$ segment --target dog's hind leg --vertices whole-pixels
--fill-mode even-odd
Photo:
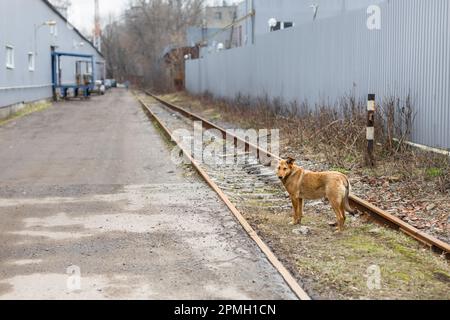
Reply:
[[[345,201],[344,199],[341,203],[340,210],[344,224],[345,224],[346,220],[346,206]]]
[[[348,178],[346,178],[346,182],[345,189],[346,187],[345,195],[343,200],[344,214],[344,218],[345,216],[345,211],[349,212],[351,215],[355,215],[355,211],[349,204],[349,199],[351,188],[350,181],[349,183]]]
[[[331,205],[335,213],[337,221],[337,231],[341,232],[344,230],[345,218],[345,211],[342,210],[342,203],[335,199],[330,199]]]

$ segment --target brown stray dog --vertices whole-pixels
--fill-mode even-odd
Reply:
[[[289,158],[286,160],[280,160],[277,172],[279,178],[288,192],[290,196],[294,209],[294,216],[292,224],[295,225],[300,224],[303,216],[303,212],[304,200],[315,200],[324,198],[328,199],[336,215],[337,221],[337,231],[343,231],[346,218],[345,212],[354,213],[353,209],[349,205],[348,199],[351,187],[347,177],[343,174],[338,172],[322,172],[318,173],[309,171],[295,165],[295,159]]]

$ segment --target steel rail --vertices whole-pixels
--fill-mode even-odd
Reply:
[[[201,167],[196,160],[192,157],[191,153],[186,151],[169,129],[155,114],[151,109],[142,99],[138,97],[138,100],[145,109],[171,139],[175,142],[197,171],[207,183],[218,195],[237,219],[243,228],[254,241],[265,255],[271,264],[275,267],[286,283],[300,300],[311,300],[308,294],[300,286],[297,281],[278,259],[267,245],[262,240],[239,211],[220,188],[218,186]]]
[[[360,198],[352,193],[350,196],[350,205],[355,208],[367,214],[376,221],[402,232],[417,240],[439,254],[443,254],[448,259],[450,259],[450,244],[440,240],[416,228],[393,215]],[[226,136],[233,138],[236,146],[238,142],[245,145],[245,150],[255,152],[256,157],[259,159],[261,155],[265,155],[268,158],[275,160],[280,160],[279,157],[231,133],[217,125],[197,115],[192,113],[181,107],[164,100],[157,96],[145,90],[145,93],[167,107],[193,120],[202,122],[203,127],[207,129],[215,129],[221,132],[224,137]]]

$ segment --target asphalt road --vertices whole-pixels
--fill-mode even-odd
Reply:
[[[294,299],[295,297],[279,275],[245,233],[219,199],[197,176],[167,160],[170,152],[170,147],[153,127],[131,94],[120,88],[102,97],[94,97],[88,101],[75,101],[56,104],[50,108],[10,122],[0,127],[0,299]]]

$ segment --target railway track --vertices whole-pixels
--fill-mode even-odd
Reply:
[[[351,193],[350,198],[351,206],[368,215],[372,220],[402,232],[410,236],[439,254],[443,254],[448,259],[450,259],[450,245],[428,234],[421,231],[391,214],[352,194]],[[265,150],[242,139],[241,137],[228,133],[234,140],[234,144],[242,146],[246,153],[252,155],[247,164],[247,168],[243,168],[248,174],[253,170],[260,175],[259,179],[264,183],[270,182],[272,185],[265,185],[269,190],[268,194],[277,195],[275,198],[280,200],[280,192],[287,196],[285,192],[279,190],[280,183],[271,170],[259,162],[263,155],[265,159],[269,158],[279,161],[279,157]],[[226,130],[215,124],[178,106],[168,102],[149,92],[145,92],[146,95],[150,96],[172,111],[192,121],[198,121],[202,123],[204,129],[213,129],[219,131],[224,137]],[[253,196],[264,202],[263,206],[270,206],[270,201],[276,200],[259,194]],[[226,190],[228,183],[219,180],[217,184]],[[235,200],[235,196],[230,194],[230,199]],[[228,170],[225,176],[229,178],[230,173]],[[215,172],[217,170],[213,168],[208,168]],[[228,168],[221,168],[222,171]],[[267,179],[264,179],[265,175],[267,175]],[[190,129],[192,131],[192,123]],[[240,190],[239,194],[243,194]],[[236,197],[240,197],[237,193]],[[214,172],[213,177],[216,177]]]
[[[162,108],[149,107],[142,99],[138,98],[145,111],[151,116],[171,139],[175,141],[184,155],[201,176],[218,195],[227,206],[248,234],[252,238],[283,278],[288,285],[300,300],[311,300],[310,296],[305,292],[298,282],[277,258],[271,250],[262,240],[240,212],[237,207],[245,208],[246,205],[267,207],[282,199],[286,202],[287,195],[280,187],[278,180],[270,169],[260,164],[257,157],[253,156],[251,152],[245,151],[236,153],[235,162],[231,165],[221,161],[222,155],[218,154],[203,154],[203,161],[198,163],[192,155],[193,152],[202,150],[190,150],[192,140],[186,139],[181,139],[173,131],[183,129],[192,130],[192,122],[185,117]],[[206,134],[206,144],[216,143],[223,146],[220,136]],[[203,149],[205,145],[197,146]]]
[[[156,96],[145,92],[161,104],[150,106],[143,99],[138,98],[144,109],[158,124],[171,139],[176,142],[187,159],[224,202],[235,216],[249,235],[267,256],[269,261],[273,264],[296,295],[303,300],[310,300],[309,296],[300,286],[297,281],[276,257],[271,250],[259,237],[244,217],[239,210],[245,210],[250,207],[254,209],[260,208],[269,209],[273,207],[290,209],[288,195],[275,175],[273,171],[267,164],[267,159],[279,160],[276,156],[244,140],[240,137],[229,133],[224,129],[182,108],[163,100]],[[376,221],[403,232],[438,252],[449,258],[450,246],[446,243],[420,231],[386,212],[353,195],[351,195],[351,205],[369,216]],[[214,129],[215,132],[206,131],[203,144],[191,150],[193,143],[192,139],[183,139],[174,131],[182,129],[192,131],[193,121],[198,121],[202,123],[202,129]],[[203,152],[205,147],[222,148],[227,143],[227,150],[236,146],[237,152],[233,155],[234,163],[222,162],[224,154],[202,153],[204,161],[198,162],[193,155]],[[222,139],[227,134],[228,140]],[[262,158],[266,163],[261,163]]]

